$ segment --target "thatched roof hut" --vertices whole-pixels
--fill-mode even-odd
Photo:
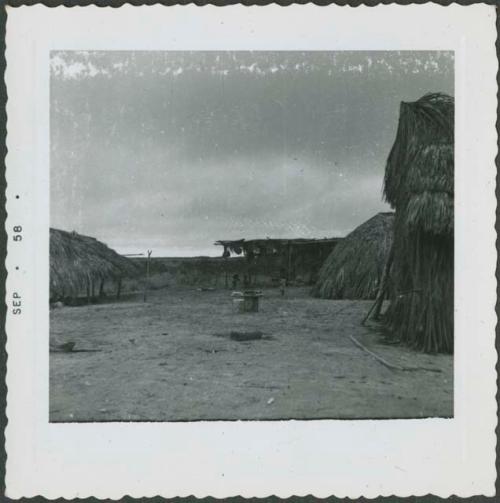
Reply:
[[[391,295],[391,303],[385,318],[394,338],[428,352],[452,352],[453,342],[454,200],[454,101],[452,97],[441,94],[430,94],[412,103],[401,103],[398,129],[395,141],[387,161],[384,191],[386,199],[396,211],[394,226],[394,256],[391,275],[394,290]]]
[[[51,228],[50,233],[50,299],[57,299],[71,297],[76,297],[97,283],[101,283],[105,280],[119,281],[122,277],[134,277],[139,271],[138,267],[129,259],[120,255],[97,239],[79,234]]]
[[[318,280],[313,290],[313,296],[331,299],[372,299],[376,296],[385,265],[392,243],[392,238],[394,214],[390,213],[379,213],[359,226],[338,244],[328,257],[320,270]]]

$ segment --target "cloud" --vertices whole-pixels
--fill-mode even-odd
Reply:
[[[394,139],[400,101],[411,101],[432,90],[453,93],[453,54],[434,52],[399,53],[259,52],[138,52],[112,51],[86,52],[56,51],[51,53],[51,225],[89,234],[129,250],[151,241],[164,250],[207,250],[215,239],[247,237],[320,237],[345,234],[378,211],[388,210],[380,196],[386,157]]]

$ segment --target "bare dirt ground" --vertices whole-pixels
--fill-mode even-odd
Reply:
[[[398,418],[453,415],[453,364],[451,356],[421,354],[399,346],[384,345],[374,330],[359,324],[372,303],[364,301],[332,301],[311,298],[307,289],[289,289],[284,299],[277,290],[265,290],[259,313],[247,314],[236,313],[228,290],[206,291],[177,287],[152,292],[145,304],[139,296],[132,301],[77,307],[65,307],[51,310],[51,343],[76,342],[75,349],[94,349],[98,352],[50,353],[50,421],[161,421],[235,419]],[[439,368],[442,372],[390,370],[353,344],[348,335],[353,336],[379,355],[397,365]],[[258,330],[264,332],[264,339],[245,342],[232,341],[227,335],[233,331]]]

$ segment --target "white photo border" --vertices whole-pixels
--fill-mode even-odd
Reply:
[[[50,8],[40,5],[8,9],[6,45],[7,125],[7,229],[8,240],[6,297],[8,309],[6,323],[8,360],[7,364],[6,493],[7,497],[85,498],[205,496],[283,497],[311,495],[322,497],[420,496],[431,493],[441,497],[494,495],[497,421],[495,327],[496,284],[495,273],[497,261],[495,223],[497,74],[495,6],[379,5],[373,8],[305,5],[282,6],[146,6]],[[455,52],[456,146],[455,165],[455,305],[454,418],[407,420],[335,420],[163,423],[122,423],[50,424],[48,412],[49,138],[49,50],[450,50]],[[14,315],[11,307],[16,294],[22,298],[22,316]],[[22,241],[13,241],[14,227],[22,226]]]

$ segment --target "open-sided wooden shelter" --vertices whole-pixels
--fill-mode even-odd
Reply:
[[[265,238],[267,239],[237,240],[217,240],[216,245],[223,246],[223,257],[228,258],[232,255],[242,255],[246,257],[248,266],[248,273],[251,282],[259,275],[281,277],[291,282],[300,278],[304,284],[314,284],[317,274],[323,262],[342,238],[306,239],[302,238],[294,239],[283,239]]]

